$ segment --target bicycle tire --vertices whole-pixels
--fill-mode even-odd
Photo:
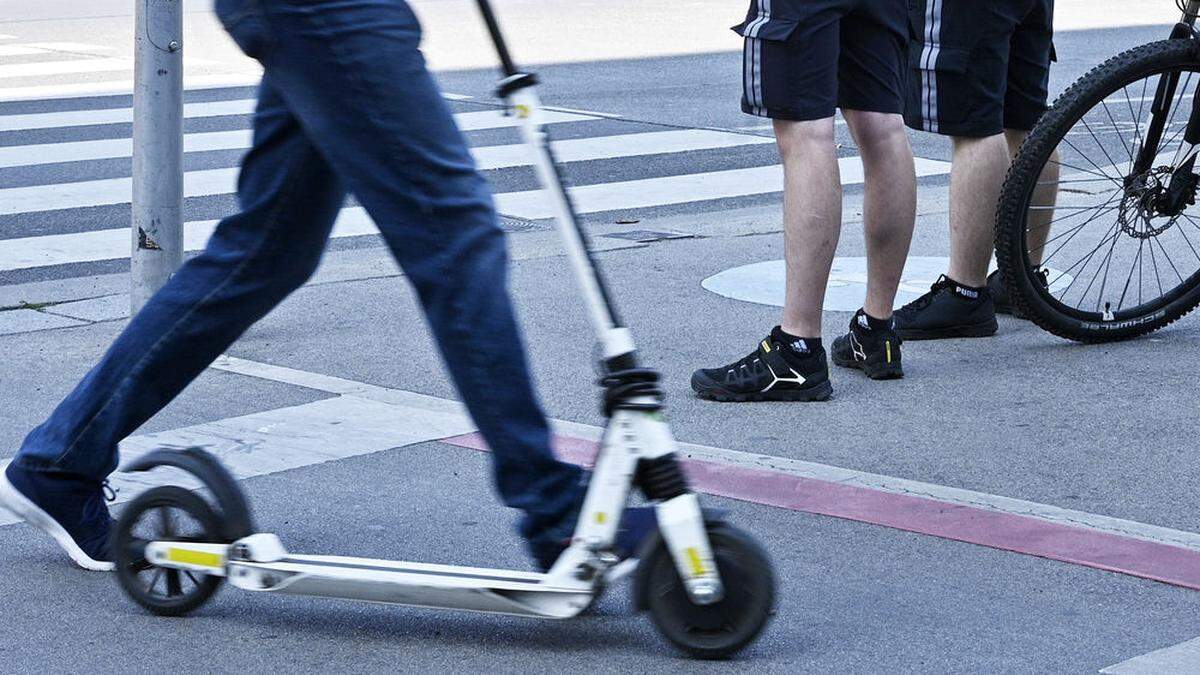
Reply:
[[[1067,89],[1041,119],[1023,143],[1008,172],[997,208],[995,239],[997,261],[1011,298],[1016,307],[1042,329],[1064,338],[1085,343],[1103,343],[1130,339],[1156,331],[1180,319],[1200,304],[1200,270],[1154,302],[1142,304],[1147,308],[1138,315],[1105,320],[1093,313],[1065,310],[1038,281],[1038,271],[1028,263],[1026,239],[1027,214],[1036,184],[1052,154],[1069,131],[1093,108],[1128,84],[1167,71],[1188,69],[1200,71],[1200,42],[1190,39],[1171,39],[1151,43],[1128,50],[1095,67]]]

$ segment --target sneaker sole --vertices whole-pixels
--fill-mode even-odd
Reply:
[[[902,329],[898,331],[902,339],[911,341],[945,339],[962,338],[980,338],[994,336],[998,329],[998,324],[994,318],[989,321],[977,324],[933,329]]]
[[[811,389],[801,390],[784,390],[776,392],[769,391],[746,394],[739,394],[731,392],[716,390],[697,391],[696,395],[701,399],[725,403],[734,402],[815,402],[826,401],[831,397],[833,389],[831,383],[825,382]]]
[[[853,360],[843,360],[836,356],[831,357],[835,364],[841,367],[858,370],[864,373],[869,379],[882,381],[885,380],[902,379],[904,377],[902,365],[898,363],[873,366]]]
[[[103,572],[115,571],[114,563],[94,560],[83,551],[61,525],[13,486],[6,476],[0,474],[0,504],[27,522],[51,536],[76,564],[85,570]]]

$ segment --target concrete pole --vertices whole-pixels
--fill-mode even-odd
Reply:
[[[135,74],[134,97],[131,288],[132,309],[135,314],[181,265],[183,252],[183,127],[182,0],[135,0]]]

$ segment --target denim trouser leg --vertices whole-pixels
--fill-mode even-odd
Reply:
[[[234,0],[239,11],[223,15],[235,39],[262,62],[288,106],[347,187],[369,212],[418,295],[454,383],[493,452],[496,487],[506,505],[525,511],[522,533],[532,540],[568,537],[583,493],[579,468],[557,461],[551,452],[548,426],[531,385],[522,343],[510,302],[507,281],[507,253],[490,194],[419,51],[420,28],[410,8],[400,0]]]
[[[308,141],[266,78],[261,88],[253,148],[245,157],[238,184],[242,212],[221,221],[203,253],[187,262],[132,320],[103,357],[42,425],[30,432],[16,460],[24,466],[65,472],[98,480],[112,472],[117,464],[117,443],[164,407],[239,336],[309,277],[317,265],[344,195],[338,179]]]
[[[420,29],[409,7],[400,0],[217,0],[218,13],[242,49],[262,62],[266,73],[256,126],[255,148],[247,158],[238,188],[244,212],[223,221],[205,253],[187,264],[132,322],[103,360],[42,426],[29,435],[20,456],[28,464],[102,478],[116,465],[116,443],[161,408],[247,328],[305,280],[314,269],[345,189],[354,193],[372,217],[417,292],[453,380],[494,454],[495,484],[505,504],[525,511],[521,532],[537,546],[568,536],[582,495],[581,470],[553,458],[547,424],[534,393],[507,290],[507,255],[488,189],[418,51]]]

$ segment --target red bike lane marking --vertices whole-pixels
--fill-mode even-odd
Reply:
[[[1086,528],[1050,522],[1042,519],[804,477],[774,471],[684,458],[681,462],[694,488],[704,493],[758,504],[861,522],[1129,575],[1200,591],[1200,552],[1188,549]],[[578,465],[591,465],[599,448],[595,441],[556,435],[554,448],[561,459]],[[478,432],[440,440],[456,447],[488,451]]]

